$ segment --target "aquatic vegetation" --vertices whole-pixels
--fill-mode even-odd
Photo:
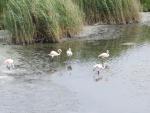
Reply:
[[[126,24],[131,23],[138,22],[140,18],[139,14],[140,8],[140,4],[139,0],[3,0],[6,2],[1,3],[0,6],[2,5],[1,10],[0,8],[0,13],[4,19],[0,19],[4,25],[5,29],[9,30],[12,35],[11,41],[17,44],[29,44],[37,42],[59,42],[61,38],[66,37],[70,37],[79,32],[82,28],[83,24],[87,24],[85,23],[92,24],[96,23],[109,24]],[[5,13],[4,11],[5,8]]]
[[[6,6],[7,0],[1,0],[0,3],[0,18],[3,14],[4,10]]]
[[[32,16],[30,11],[30,7],[26,4],[30,3],[26,0],[9,0],[9,2],[7,4],[7,12],[5,14],[5,20],[4,25],[5,23],[5,28],[9,30],[12,34],[13,35],[12,40],[13,42],[18,44],[19,43],[28,43],[28,44],[32,42],[35,29],[35,27],[32,20]]]
[[[6,4],[8,0],[0,0],[0,29],[2,29],[3,23],[3,17],[4,11],[6,7]]]
[[[5,13],[5,20],[4,25],[5,23],[5,28],[9,30],[12,34],[12,41],[17,44],[28,44],[36,42],[58,42],[61,37],[70,36],[78,32],[80,29],[82,25],[82,14],[79,10],[79,9],[76,5],[75,6],[71,0],[31,0],[9,0],[7,4],[7,9]]]
[[[137,0],[72,0],[77,4],[78,4],[80,8],[85,14],[85,19],[87,23],[91,24],[97,22],[103,23],[116,24],[124,24],[129,23],[138,22],[140,17],[139,18],[140,2]]]
[[[143,7],[143,11],[147,11],[145,12],[150,11],[150,0],[140,0],[142,4]]]

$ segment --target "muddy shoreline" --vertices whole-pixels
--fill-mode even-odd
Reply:
[[[90,40],[92,39],[96,40],[100,40],[105,39],[105,40],[109,39],[113,39],[118,37],[124,29],[124,28],[129,27],[135,25],[143,25],[150,26],[150,12],[142,12],[141,14],[140,12],[141,18],[141,19],[139,23],[135,24],[119,25],[100,25],[96,24],[91,26],[84,26],[83,30],[77,35],[73,38],[77,39]]]

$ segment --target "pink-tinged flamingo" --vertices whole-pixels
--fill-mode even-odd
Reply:
[[[10,59],[6,59],[4,62],[5,65],[6,63],[6,67],[10,70],[12,68],[14,68],[14,63],[13,59],[9,58]]]

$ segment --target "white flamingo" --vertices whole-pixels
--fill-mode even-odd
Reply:
[[[60,49],[58,49],[58,52],[54,51],[52,51],[47,55],[51,56],[52,60],[55,56],[59,56],[61,54],[62,50]]]
[[[4,62],[5,65],[6,63],[6,67],[9,68],[7,69],[14,68],[14,63],[13,59],[9,58],[10,59],[6,59]]]
[[[66,52],[67,56],[70,58],[73,54],[71,50],[71,48],[69,48]]]
[[[100,53],[102,54],[98,55],[98,58],[104,58],[102,59],[107,58],[111,55],[109,55],[109,50],[107,50],[106,53]]]
[[[93,71],[97,70],[99,76],[100,69],[101,70],[105,69],[105,65],[99,64],[95,64],[93,67]]]

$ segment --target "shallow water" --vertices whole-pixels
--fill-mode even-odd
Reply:
[[[142,25],[131,25],[124,27],[118,38],[110,38],[106,40],[97,40],[98,34],[95,41],[94,37],[93,37],[88,40],[73,39],[59,44],[41,44],[26,46],[4,45],[0,44],[0,52],[1,50],[0,59],[0,113],[149,113],[150,111],[150,63],[150,28]],[[101,60],[97,58],[98,54],[107,50],[108,48],[110,51],[110,58],[105,61],[109,68],[101,71],[99,75],[93,71],[93,65],[97,63],[101,63]],[[13,58],[15,62],[15,70],[8,70],[3,63],[3,60],[9,57]],[[58,49],[61,48],[63,52],[61,56],[52,60],[48,56],[49,51]],[[73,57],[69,60],[66,56],[66,50],[71,46],[73,53]]]

